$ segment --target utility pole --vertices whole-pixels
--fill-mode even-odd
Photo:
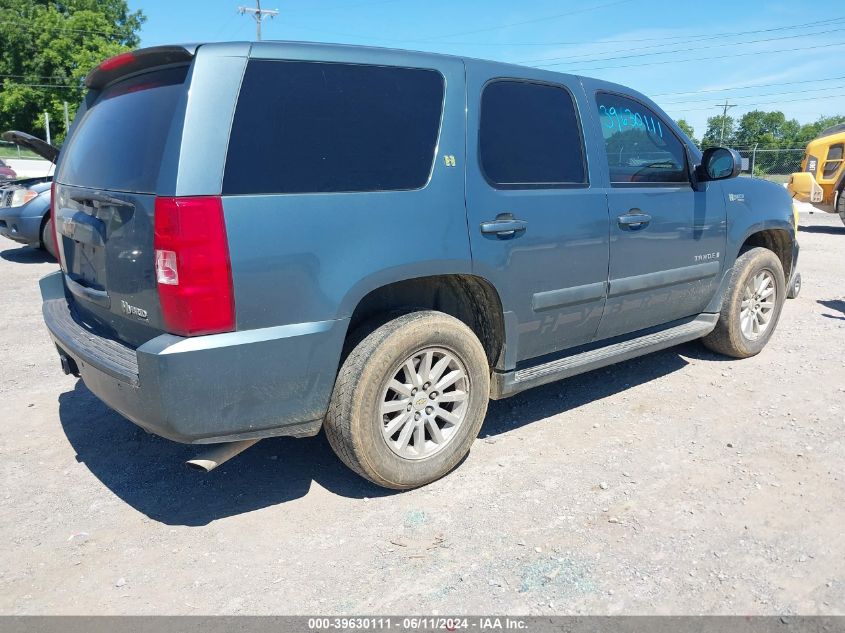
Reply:
[[[256,35],[257,41],[261,41],[262,37],[261,30],[262,21],[268,17],[273,18],[278,14],[278,10],[262,9],[261,6],[261,0],[256,0],[256,8],[240,6],[237,8],[240,15],[249,14],[255,19],[256,25]]]
[[[69,116],[68,103],[66,100],[63,104],[64,115],[65,125],[65,134],[69,133],[69,125],[70,127]]]
[[[736,107],[737,104],[729,104],[727,98],[724,104],[718,104],[715,107],[723,108],[723,115],[721,123],[720,142],[720,146],[723,144],[724,138],[726,119],[727,111],[731,108]]]
[[[46,142],[51,145],[51,138],[50,127],[49,114],[45,110],[44,114],[45,120],[46,138]]]

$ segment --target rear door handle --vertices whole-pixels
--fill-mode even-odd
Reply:
[[[507,239],[512,238],[525,232],[527,227],[527,221],[514,218],[512,214],[507,213],[498,215],[495,220],[483,222],[480,226],[481,232],[486,235],[495,235],[501,239]]]
[[[617,219],[620,228],[634,230],[638,230],[646,227],[651,222],[652,218],[651,216],[637,209],[632,209],[627,213],[619,216]]]

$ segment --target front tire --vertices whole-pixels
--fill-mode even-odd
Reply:
[[[837,196],[836,203],[836,211],[839,215],[841,220],[845,225],[845,188],[844,190],[839,191]]]
[[[771,337],[779,319],[786,294],[783,266],[777,256],[768,249],[757,247],[744,252],[734,264],[716,328],[702,339],[705,346],[716,352],[737,358],[745,358],[758,354],[765,346]]]
[[[409,489],[435,481],[450,472],[468,452],[482,425],[488,405],[490,370],[484,349],[475,334],[461,321],[443,313],[432,311],[420,311],[401,316],[377,328],[357,344],[345,360],[338,375],[324,427],[330,445],[341,460],[356,473],[383,487],[395,489]]]

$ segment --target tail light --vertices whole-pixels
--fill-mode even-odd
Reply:
[[[58,232],[56,218],[56,210],[58,203],[56,192],[57,189],[55,180],[53,180],[51,184],[50,216],[52,227],[52,238],[57,261],[61,268],[62,260],[62,255],[59,247]]]
[[[235,328],[234,301],[230,260],[221,199],[217,197],[160,197],[155,200],[154,234],[155,266],[160,302],[165,329],[173,334],[188,336],[231,331]]]

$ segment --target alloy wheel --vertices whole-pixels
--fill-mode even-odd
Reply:
[[[467,417],[470,385],[466,368],[456,355],[444,348],[430,347],[416,352],[396,367],[383,391],[380,410],[383,438],[390,449],[400,457],[413,460],[428,458],[443,449],[455,436],[458,429]]]
[[[774,275],[769,270],[762,270],[751,278],[746,284],[743,291],[740,315],[741,330],[745,338],[753,341],[764,335],[771,325],[772,318],[777,299]]]

